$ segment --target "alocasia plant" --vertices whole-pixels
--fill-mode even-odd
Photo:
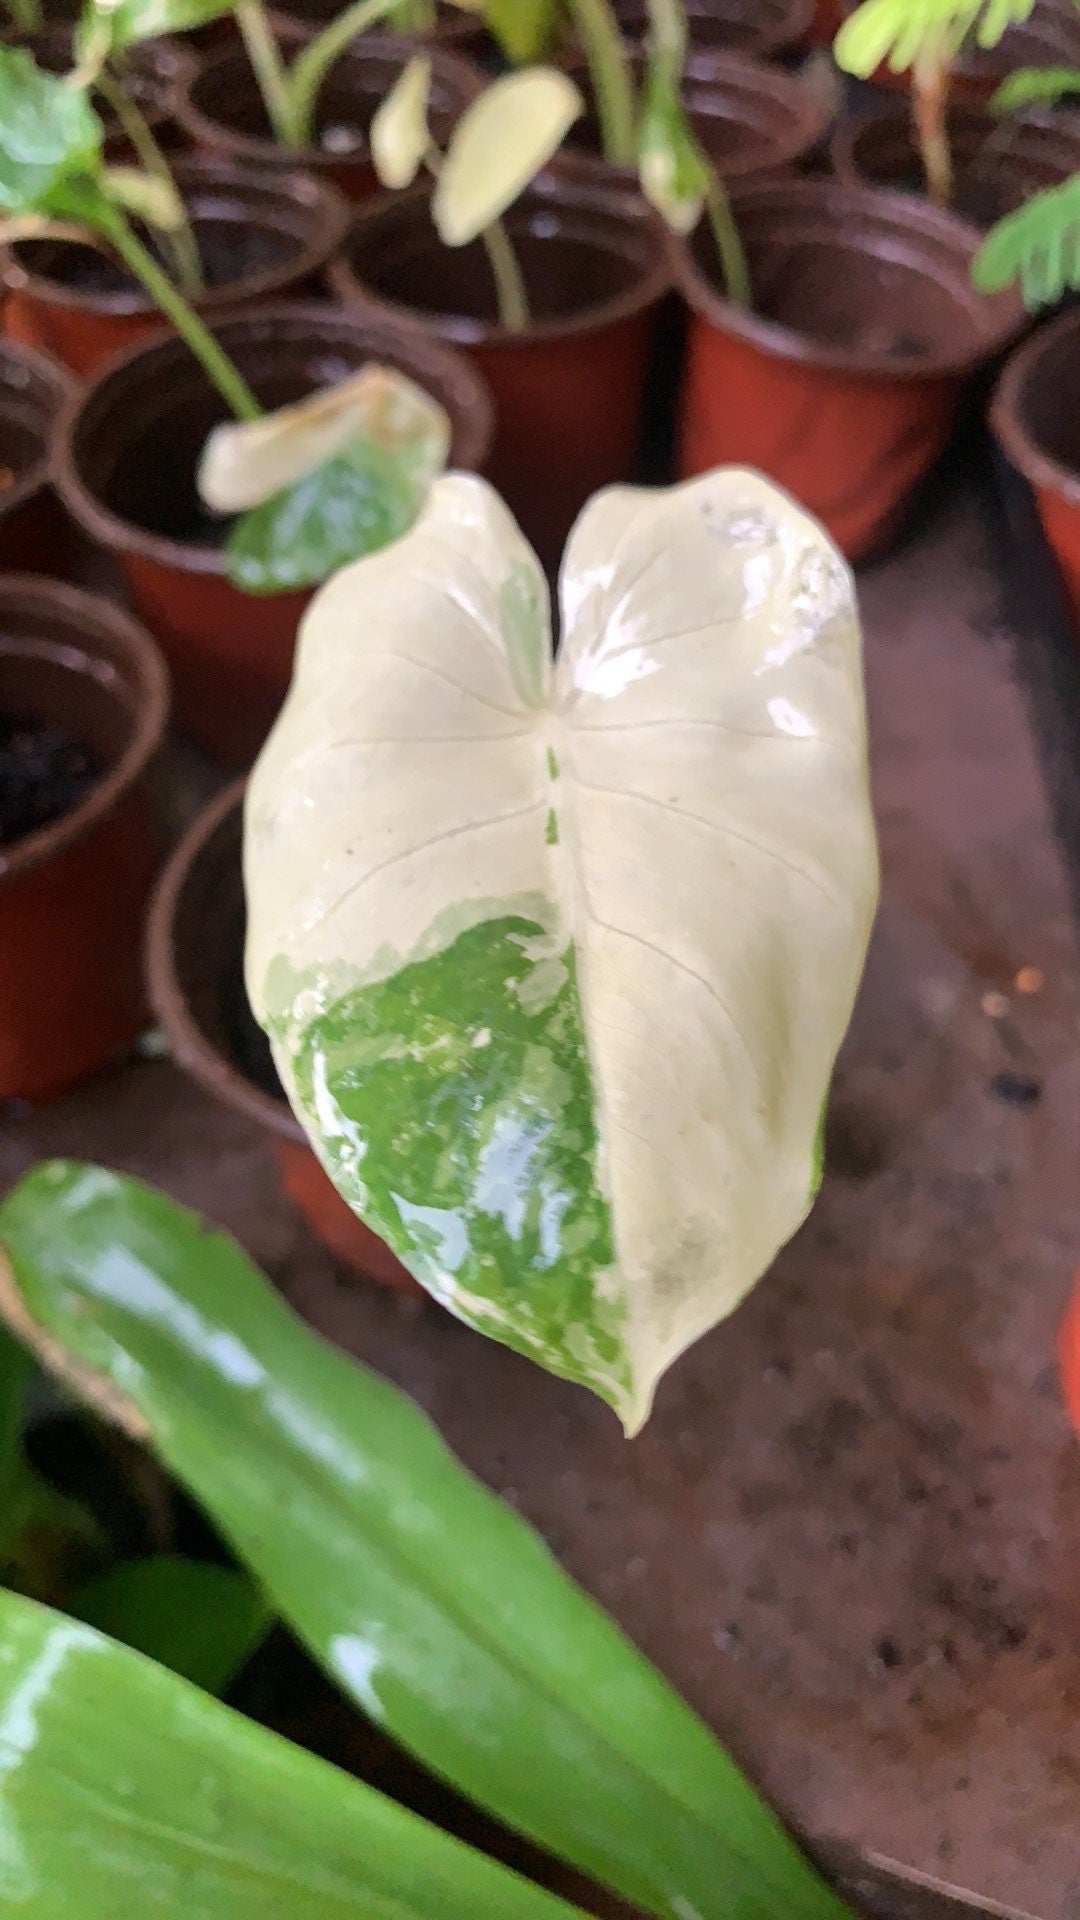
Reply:
[[[588,504],[571,537],[561,572],[561,650],[553,666],[548,591],[539,563],[497,495],[482,481],[455,474],[437,482],[419,522],[401,542],[340,574],[320,595],[302,628],[294,687],[251,779],[247,803],[248,991],[295,1107],[338,1188],[435,1296],[463,1319],[608,1399],[632,1433],[646,1419],[657,1378],[683,1348],[734,1307],[807,1213],[818,1182],[820,1112],[858,981],[877,893],[858,629],[850,573],[816,524],[760,475],[729,469],[663,492],[613,488]]]

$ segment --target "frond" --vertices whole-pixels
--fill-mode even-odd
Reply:
[[[1062,65],[1042,68],[1024,68],[1011,73],[999,87],[990,101],[990,110],[996,114],[1005,114],[1032,104],[1053,104],[1068,94],[1080,93],[1080,69]]]
[[[884,60],[897,72],[919,63],[948,64],[970,34],[983,48],[995,46],[1009,26],[1030,16],[1035,0],[864,0],[842,27],[833,46],[840,67],[863,78],[868,77]]]
[[[1026,206],[1002,220],[991,230],[973,264],[973,281],[981,291],[996,291],[1019,281],[1025,304],[1029,310],[1058,301],[1066,291],[1080,290],[1080,173],[1069,181],[1038,193]]]

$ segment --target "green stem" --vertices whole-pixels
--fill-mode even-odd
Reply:
[[[304,146],[311,138],[315,107],[322,82],[335,61],[354,38],[393,10],[400,0],[354,0],[342,14],[310,42],[294,62],[287,79],[289,125],[292,136],[291,145]]]
[[[752,308],[752,288],[747,260],[726,188],[716,170],[706,161],[708,179],[705,190],[705,206],[719,254],[727,296],[734,304],[747,309]]]
[[[181,215],[180,223],[173,229],[162,230],[162,240],[172,253],[178,280],[182,290],[188,297],[196,297],[206,290],[197,242],[184,204],[164,155],[143,115],[115,76],[102,68],[96,80],[97,90],[113,112],[137,158],[147,173],[166,184],[174,196]]]
[[[528,326],[529,318],[528,298],[521,268],[503,222],[496,218],[481,234],[495,282],[500,323],[510,332],[520,333]]]
[[[293,138],[289,79],[268,18],[261,0],[241,0],[235,9],[235,15],[275,138],[282,146],[293,147],[301,144]]]
[[[244,380],[197,314],[193,311],[134,233],[125,217],[115,208],[104,231],[126,264],[141,282],[183,339],[237,419],[249,422],[262,416],[262,410]]]
[[[634,90],[625,47],[608,0],[567,0],[584,46],[600,123],[604,156],[615,165],[632,165],[635,149],[635,111]]]

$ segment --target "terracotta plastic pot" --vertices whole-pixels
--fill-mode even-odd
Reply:
[[[954,211],[981,227],[989,227],[1041,190],[1067,180],[1080,170],[1080,117],[1039,112],[993,117],[975,104],[956,101],[947,115],[955,172]],[[846,181],[925,194],[925,178],[907,102],[884,99],[862,114],[841,121],[833,133],[829,153],[837,176]]]
[[[316,291],[319,275],[341,243],[349,219],[346,203],[331,185],[300,172],[256,171],[229,161],[205,157],[181,162],[172,169],[190,216],[202,259],[208,291],[192,303],[207,317],[229,308],[257,307],[285,295]],[[8,248],[6,274],[9,291],[3,326],[8,336],[47,349],[78,375],[87,377],[112,355],[162,329],[162,316],[139,285],[102,246],[50,238],[15,242]]]
[[[110,602],[53,581],[26,575],[0,576],[0,712],[26,722],[56,725],[93,754],[101,775],[68,813],[0,850],[0,1098],[46,1099],[127,1051],[146,1018],[140,963],[142,928],[159,854],[150,784],[152,765],[164,735],[168,701],[166,668],[148,635]]]
[[[668,251],[662,229],[639,197],[597,182],[549,173],[533,184],[504,218],[524,274],[533,317],[525,332],[514,335],[498,323],[489,265],[481,243],[454,250],[442,245],[431,222],[427,189],[386,197],[360,210],[331,276],[332,285],[352,311],[375,310],[387,316],[420,318],[448,339],[466,347],[491,386],[496,402],[496,439],[487,470],[547,565],[557,563],[567,532],[586,498],[599,487],[630,476],[638,444],[644,379],[655,307],[670,284]]]
[[[814,16],[815,0],[684,0],[691,53],[702,48],[740,51],[768,59],[803,44],[809,34]],[[644,38],[649,30],[649,15],[646,0],[615,0],[615,10],[624,33],[632,40]]]
[[[824,138],[830,117],[824,101],[791,72],[744,54],[707,50],[695,53],[688,62],[682,95],[697,136],[721,174],[732,184],[787,170],[806,160]],[[561,159],[583,154],[596,163],[601,161],[600,129],[594,110],[570,130]],[[637,185],[636,169],[607,169],[631,188]],[[574,79],[588,92],[588,70],[586,64],[574,62]]]
[[[741,310],[723,296],[714,243],[706,230],[678,250],[677,272],[692,313],[681,407],[679,466],[685,476],[730,462],[752,465],[774,478],[816,515],[851,559],[883,544],[903,514],[911,489],[946,443],[964,380],[1001,350],[1023,322],[1019,301],[1010,295],[985,298],[970,287],[970,265],[980,236],[963,222],[912,197],[809,179],[753,186],[737,197],[736,208],[755,290],[756,311]]]
[[[1074,1294],[1062,1326],[1059,1341],[1059,1356],[1064,1396],[1075,1427],[1080,1435],[1080,1274],[1078,1274]]]
[[[159,141],[169,142],[179,92],[195,71],[196,61],[189,49],[172,39],[161,37],[131,47],[120,71],[126,91]],[[57,75],[67,75],[75,64],[73,27],[56,22],[28,35],[11,26],[0,35],[0,42],[22,45],[31,51],[38,65]],[[96,96],[93,103],[104,125],[106,158],[112,163],[133,158],[128,139],[107,102]]]
[[[1080,310],[1073,308],[1034,334],[1011,356],[1000,377],[991,406],[991,428],[1008,458],[1030,483],[1044,532],[1055,555],[1068,594],[1077,638],[1080,643],[1080,380]]]
[[[420,1293],[419,1287],[387,1247],[350,1211],[313,1154],[278,1085],[268,1046],[248,1008],[242,979],[246,917],[241,864],[243,781],[228,787],[200,814],[174,850],[155,892],[148,923],[146,949],[148,992],[176,1063],[218,1101],[264,1129],[288,1191],[317,1234],[336,1256],[369,1279],[403,1292]]]
[[[847,10],[843,0],[816,0],[807,35],[808,43],[817,46],[830,47],[845,19]]]
[[[64,405],[74,400],[78,388],[68,373],[45,355],[12,342],[0,341],[0,568],[66,575],[74,565],[75,532],[54,491],[51,443],[54,424]]]
[[[311,591],[259,596],[244,594],[229,583],[222,546],[225,525],[205,512],[197,496],[194,474],[210,428],[227,418],[224,404],[182,341],[168,337],[136,348],[106,364],[81,399],[67,407],[57,435],[58,482],[69,510],[93,540],[118,554],[138,609],[162,646],[172,671],[178,717],[189,732],[213,752],[235,764],[248,764],[265,737],[289,684],[297,624]],[[213,331],[263,404],[270,409],[296,401],[376,360],[401,369],[445,405],[452,425],[451,464],[473,469],[482,463],[491,435],[491,408],[483,383],[469,364],[421,331],[369,315],[344,315],[325,305],[281,305],[219,320]]]
[[[296,152],[276,143],[243,45],[231,46],[217,56],[207,58],[181,93],[177,106],[178,119],[195,146],[263,167],[297,168],[330,180],[353,201],[363,200],[378,191],[379,183],[370,159],[368,133],[374,112],[416,50],[416,42],[399,36],[368,34],[351,43],[334,64],[320,89],[315,117],[316,142]],[[443,145],[460,115],[481,90],[481,77],[472,64],[448,48],[433,45],[429,119],[437,141]],[[309,35],[295,29],[280,36],[292,56]]]

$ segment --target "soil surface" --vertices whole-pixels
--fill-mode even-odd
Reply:
[[[0,846],[9,846],[75,809],[100,776],[100,768],[89,749],[57,726],[0,713]]]

